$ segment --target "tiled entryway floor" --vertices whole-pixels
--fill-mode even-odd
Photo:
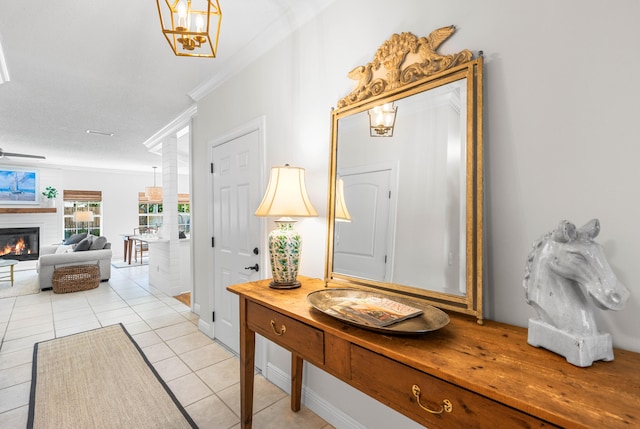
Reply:
[[[122,269],[112,269],[111,279],[93,290],[66,294],[54,294],[50,291],[17,297],[0,299],[0,337],[4,334],[0,355],[0,425],[3,429],[26,428],[31,378],[33,345],[38,342],[121,322],[126,328],[184,407],[201,429],[239,428],[239,360],[234,354],[197,330],[197,316],[189,311],[189,307],[149,286],[147,265]],[[287,394],[258,375],[256,381],[253,427],[257,429],[272,428],[309,428],[328,429],[333,427],[305,407],[296,414],[289,409],[290,400]],[[16,275],[30,275],[25,271]]]

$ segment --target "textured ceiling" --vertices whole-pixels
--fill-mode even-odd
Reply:
[[[0,43],[10,79],[3,83],[0,75],[0,146],[4,151],[42,155],[47,157],[40,165],[66,165],[146,171],[161,163],[160,157],[149,152],[143,143],[193,105],[194,101],[189,95],[216,84],[265,52],[279,40],[321,11],[335,0],[220,0],[223,16],[217,59],[175,57],[161,31],[156,4],[153,0],[116,0],[95,2],[62,1],[23,1],[3,2],[0,18]],[[112,137],[86,133],[88,129],[114,133]],[[24,161],[19,158],[4,159],[0,162],[18,164]]]

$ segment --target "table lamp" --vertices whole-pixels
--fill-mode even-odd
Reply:
[[[292,167],[287,164],[282,167],[272,167],[270,175],[269,183],[261,203],[255,213],[256,216],[262,216],[281,217],[275,221],[277,227],[268,235],[269,251],[273,277],[270,287],[276,289],[292,289],[300,287],[300,283],[297,279],[301,249],[301,237],[294,227],[295,220],[290,217],[312,217],[318,215],[311,203],[306,190],[305,181],[305,169],[296,167]]]

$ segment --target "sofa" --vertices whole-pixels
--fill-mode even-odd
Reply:
[[[111,266],[112,252],[111,245],[105,237],[100,237],[88,236],[85,234],[79,234],[71,237],[60,245],[42,246],[39,253],[39,258],[36,265],[41,290],[52,288],[52,278],[56,267],[92,264],[98,264],[100,269],[100,280],[105,281],[109,280],[111,272]]]

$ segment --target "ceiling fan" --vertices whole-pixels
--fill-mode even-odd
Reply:
[[[14,157],[18,157],[36,159],[46,159],[46,157],[44,156],[15,153],[5,152],[1,147],[0,150],[0,159],[4,158],[5,156]]]

